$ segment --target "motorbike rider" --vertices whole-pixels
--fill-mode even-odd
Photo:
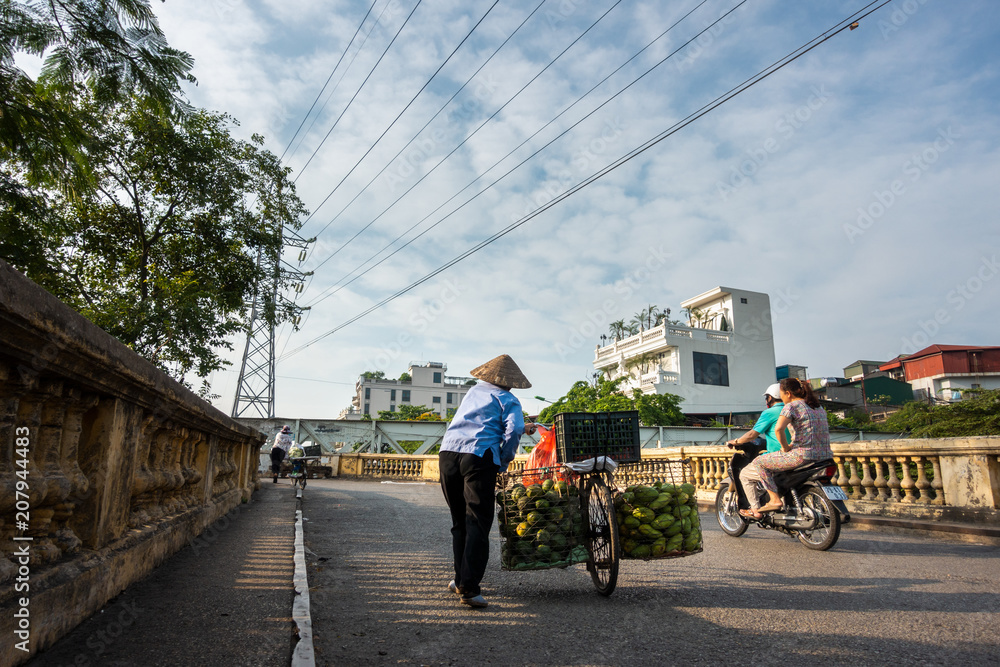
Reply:
[[[276,436],[270,454],[273,477],[273,483],[277,483],[280,472],[282,462],[289,451],[293,443],[293,438],[290,425],[285,425]]]
[[[753,482],[760,480],[756,467],[749,465],[761,450],[759,446],[755,447],[749,444],[763,437],[766,442],[766,453],[781,451],[781,445],[775,432],[775,427],[784,404],[781,399],[779,383],[773,383],[766,388],[764,395],[766,407],[750,431],[738,438],[727,441],[727,447],[744,449],[732,461],[734,485],[740,488],[733,489],[745,498],[746,489],[754,489]],[[749,502],[752,507],[757,504]]]

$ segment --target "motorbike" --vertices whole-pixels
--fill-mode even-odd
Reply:
[[[839,537],[842,524],[850,522],[850,515],[844,502],[848,497],[840,487],[829,483],[838,470],[833,459],[809,461],[794,469],[775,473],[774,477],[784,504],[783,510],[765,513],[758,519],[741,516],[739,509],[749,509],[750,505],[738,477],[740,471],[764,449],[759,443],[738,448],[729,465],[726,478],[720,485],[715,504],[718,522],[725,533],[734,537],[740,537],[752,523],[764,529],[772,529],[796,538],[809,549],[824,551],[834,547]],[[755,482],[753,492],[757,493],[759,507],[768,501],[768,495],[763,486]]]

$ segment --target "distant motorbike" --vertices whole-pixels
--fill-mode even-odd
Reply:
[[[760,452],[761,446],[752,444],[742,448],[731,460],[727,477],[721,484],[716,499],[716,515],[722,531],[733,537],[740,537],[752,522],[762,528],[776,530],[799,539],[806,547],[816,550],[827,550],[834,546],[839,537],[842,524],[850,521],[850,515],[843,501],[848,499],[844,491],[829,482],[837,472],[836,463],[831,459],[807,462],[797,468],[773,474],[784,504],[784,509],[763,514],[760,519],[746,518],[739,514],[740,509],[749,509],[750,505],[738,479],[739,471],[751,462]],[[767,503],[768,495],[762,485],[755,483],[756,488],[749,491],[757,493],[759,507]]]

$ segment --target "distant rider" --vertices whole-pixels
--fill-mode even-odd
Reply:
[[[273,477],[273,483],[277,483],[280,472],[282,462],[289,451],[293,443],[293,439],[290,426],[286,424],[276,436],[270,452]]]

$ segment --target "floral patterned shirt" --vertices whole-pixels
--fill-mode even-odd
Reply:
[[[825,411],[821,408],[811,408],[802,400],[796,400],[788,403],[781,409],[781,415],[789,419],[793,435],[789,450],[801,454],[806,460],[820,460],[833,457],[830,442],[828,421]]]

